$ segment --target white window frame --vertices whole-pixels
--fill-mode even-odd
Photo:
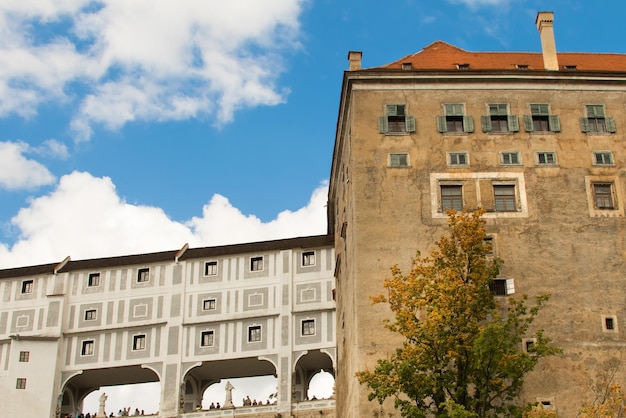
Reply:
[[[409,153],[389,153],[388,156],[388,167],[399,168],[403,168],[410,167],[409,157]]]
[[[147,342],[147,338],[146,334],[137,334],[132,336],[132,351],[144,351],[146,350]]]
[[[89,308],[91,309],[86,309],[84,313],[84,320],[87,321],[96,321],[97,319],[97,309],[93,308]]]
[[[504,152],[500,152],[500,164],[506,166],[510,166],[512,165],[517,166],[522,165],[521,156],[520,152],[518,151],[502,151]]]
[[[95,355],[95,340],[91,339],[87,339],[89,340],[82,340],[81,343],[81,349],[80,353],[81,357],[86,357]]]
[[[214,347],[215,345],[215,331],[213,330],[203,330],[205,331],[201,331],[200,340],[200,346],[203,347]],[[205,342],[205,338],[206,336],[206,340]]]
[[[215,298],[208,298],[203,300],[202,310],[205,311],[216,310],[217,304],[217,299]]]
[[[28,280],[23,280],[21,283],[21,294],[32,294],[34,290],[34,280],[30,279]]]
[[[251,272],[263,271],[265,266],[264,260],[264,256],[255,256],[250,258],[250,263],[249,267]]]
[[[605,150],[601,151],[593,151],[593,166],[612,166],[616,163],[614,163],[613,155],[612,151]],[[597,161],[601,159],[603,161]]]
[[[204,275],[205,277],[212,276],[216,276],[218,273],[218,261],[214,260],[209,261],[205,262],[204,269]]]
[[[316,251],[303,251],[301,255],[301,266],[304,267],[308,267],[315,266],[316,264]]]
[[[301,336],[305,337],[314,336],[316,335],[317,328],[316,325],[316,320],[313,318],[307,318],[301,320]]]
[[[137,283],[146,283],[150,281],[150,269],[148,268],[139,268],[137,272]]]
[[[454,152],[447,152],[448,158],[448,166],[461,166],[465,167],[469,166],[469,154],[464,151],[458,151]]]
[[[90,273],[88,276],[88,281],[87,286],[90,287],[99,287],[100,285],[101,275],[98,271],[97,273]]]
[[[605,332],[614,333],[619,333],[617,317],[616,315],[603,315],[601,316],[602,320],[602,330]],[[608,328],[608,324],[610,320],[612,324],[612,328]]]
[[[537,152],[536,153],[536,161],[537,165],[542,166],[554,166],[558,165],[556,152],[550,151],[539,151]],[[553,161],[552,162],[548,162],[548,156],[551,156]],[[545,161],[543,162],[541,161],[542,159],[542,155]]]
[[[251,325],[247,327],[247,342],[249,343],[253,343],[262,342],[262,326],[260,325]]]

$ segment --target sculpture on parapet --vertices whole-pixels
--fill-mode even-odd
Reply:
[[[106,418],[105,405],[107,399],[108,399],[107,395],[104,392],[100,395],[99,400],[99,407],[98,411],[96,415],[96,418],[102,418],[100,417]]]
[[[226,396],[224,404],[222,408],[223,409],[232,409],[235,407],[234,406],[232,402],[232,391],[234,388],[230,382],[231,381],[227,381],[225,388],[226,394]]]

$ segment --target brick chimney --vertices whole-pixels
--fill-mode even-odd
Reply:
[[[536,23],[540,36],[544,65],[545,70],[555,71],[559,70],[554,34],[553,25],[554,16],[553,12],[539,12],[536,19]]]
[[[348,55],[349,65],[349,70],[351,71],[360,70],[361,68],[362,52],[358,51],[349,51]]]

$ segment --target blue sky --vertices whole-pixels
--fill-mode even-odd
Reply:
[[[617,1],[609,1],[611,13],[584,1],[479,0],[397,1],[391,6],[372,1],[232,0],[228,2],[145,0],[129,2],[72,0],[4,0],[0,6],[0,170],[0,268],[47,263],[66,258],[79,259],[175,249],[187,243],[194,247],[326,233],[325,204],[342,74],[348,50],[362,50],[364,67],[384,65],[440,39],[471,51],[541,51],[534,20],[537,11],[554,10],[557,50],[562,51],[624,52],[621,33],[626,6]]]
[[[534,22],[537,11],[554,11],[557,51],[625,52],[623,24],[626,19],[626,4],[616,0],[602,2],[602,7],[591,1],[480,0],[398,1],[388,3],[368,0],[181,0],[99,0],[3,0],[0,4],[0,260],[0,269],[59,261],[69,255],[73,260],[176,249],[187,243],[195,247],[326,233],[326,197],[342,77],[350,50],[362,50],[364,67],[384,65],[440,39],[470,51],[540,51],[539,37]]]

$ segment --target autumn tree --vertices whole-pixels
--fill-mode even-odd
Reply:
[[[594,397],[593,401],[584,405],[580,410],[578,416],[581,418],[622,418],[626,417],[626,395],[620,385],[616,381],[616,375],[622,362],[621,359],[615,357],[606,361],[598,374],[595,382],[591,387]]]
[[[439,239],[429,257],[423,258],[418,254],[412,262],[410,271],[405,275],[396,264],[391,270],[391,277],[383,282],[388,294],[372,297],[373,303],[387,303],[396,318],[384,323],[384,327],[403,336],[404,342],[389,358],[379,359],[374,370],[357,372],[358,380],[370,388],[369,399],[381,402],[391,397],[404,417],[461,417],[466,418],[511,416],[525,376],[541,358],[558,352],[540,330],[529,336],[529,328],[541,307],[549,299],[548,295],[539,296],[530,307],[526,296],[508,301],[506,309],[499,307],[489,286],[498,274],[501,261],[488,256],[490,248],[485,242],[483,210],[458,212],[449,211],[449,234]],[[535,337],[528,350],[522,350],[523,337]]]

